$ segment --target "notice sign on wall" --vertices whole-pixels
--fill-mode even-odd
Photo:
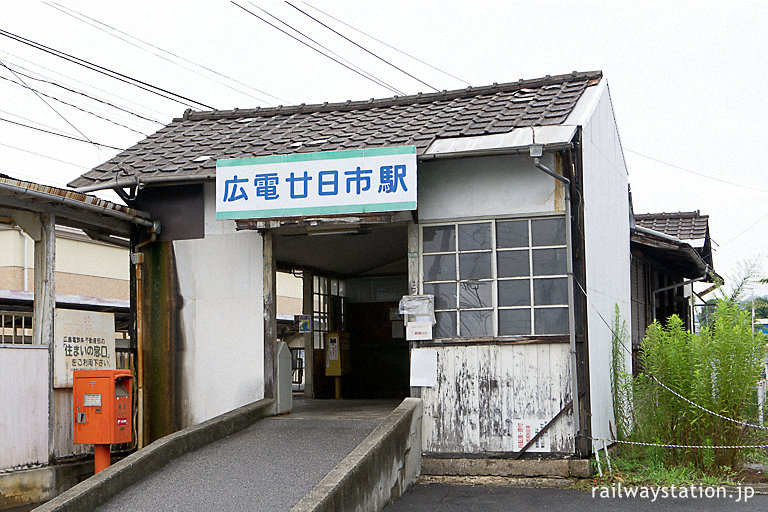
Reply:
[[[409,210],[416,210],[416,146],[400,146],[395,147],[282,155],[218,160],[216,174],[216,210],[218,219],[268,218]]]
[[[519,451],[538,434],[541,429],[545,426],[547,422],[543,420],[531,419],[514,419],[512,422],[512,430],[511,434],[514,439],[514,451]],[[550,452],[550,441],[549,432],[544,432],[528,449],[529,452]]]
[[[113,313],[108,313],[62,309],[56,308],[54,319],[54,387],[59,388],[73,387],[73,370],[115,369],[115,322]]]

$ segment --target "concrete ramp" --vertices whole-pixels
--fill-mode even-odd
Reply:
[[[392,499],[398,497],[418,477],[420,457],[420,440],[411,454],[411,445],[416,434],[420,437],[421,405],[419,400],[409,399],[398,406],[398,401],[343,400],[339,401],[297,399],[292,414],[265,417],[231,434],[170,459],[160,468],[156,461],[142,460],[142,452],[151,450],[155,443],[71,489],[37,510],[168,511],[257,510],[261,511],[316,510],[381,510]],[[127,477],[118,478],[121,471],[134,474],[133,482]]]

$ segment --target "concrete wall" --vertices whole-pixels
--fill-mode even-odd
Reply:
[[[484,218],[522,214],[533,214],[564,210],[563,195],[555,192],[561,186],[553,179],[534,167],[527,155],[505,155],[470,158],[446,159],[419,162],[418,181],[418,203],[419,223],[441,220]],[[553,156],[547,154],[541,160],[546,165],[554,169]]]
[[[290,512],[378,512],[396,500],[416,482],[421,473],[421,433],[422,401],[415,398],[406,398],[378,427],[327,475],[322,479],[318,485],[292,508]]]
[[[548,422],[571,400],[569,345],[564,343],[554,344],[487,345],[437,347],[438,359],[438,378],[436,387],[421,387],[421,396],[424,402],[423,448],[426,453],[481,453],[518,451],[516,421],[533,419]],[[572,453],[574,449],[574,428],[572,414],[567,413],[551,426],[548,432],[550,452]],[[546,451],[532,447],[530,451]]]
[[[49,374],[47,345],[32,345],[22,346],[0,345],[0,469],[48,462]]]
[[[583,125],[583,145],[585,224],[586,287],[588,308],[588,333],[592,436],[610,438],[609,423],[615,427],[610,382],[611,342],[612,331],[606,324],[613,325],[615,304],[619,306],[623,320],[631,326],[628,176],[607,85],[603,80],[593,95],[592,108],[586,112],[587,117]],[[631,368],[631,339],[626,339],[626,368]]]
[[[254,231],[236,232],[234,221],[217,221],[215,214],[215,190],[211,183],[205,187],[205,239],[174,241],[174,248],[181,295],[183,300],[181,318],[184,346],[181,359],[183,427],[199,423],[264,397],[263,253],[261,235]]]

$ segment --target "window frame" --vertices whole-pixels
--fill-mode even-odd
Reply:
[[[564,309],[567,315],[570,307],[567,280],[567,259],[562,273],[554,274],[534,274],[534,255],[536,250],[564,250],[568,259],[567,235],[562,244],[548,245],[534,245],[534,220],[561,219],[565,221],[565,214],[559,212],[554,214],[532,215],[475,219],[435,221],[419,224],[419,293],[425,293],[425,286],[444,284],[454,284],[455,300],[452,308],[438,308],[435,300],[435,313],[455,313],[455,323],[452,336],[440,336],[436,330],[434,340],[550,337],[555,336],[569,336],[568,325],[562,333],[544,334],[536,334],[536,312],[546,309]],[[490,278],[468,279],[461,279],[460,254],[483,253],[491,253],[491,274]],[[476,249],[462,250],[460,242],[460,225],[490,224],[490,249]],[[497,227],[500,222],[525,221],[527,226],[527,246],[513,247],[498,247]],[[468,282],[491,282],[491,306],[461,307],[461,283]],[[546,279],[565,279],[565,302],[553,304],[536,304],[536,296],[534,290],[537,281]],[[500,282],[526,281],[528,285],[528,304],[520,306],[499,306]],[[424,257],[454,255],[454,279],[450,280],[443,278],[430,281],[426,280]],[[529,330],[527,334],[500,334],[500,312],[508,310],[527,310],[529,314]],[[484,335],[462,335],[461,314],[468,311],[491,311],[490,332]],[[453,250],[440,250],[424,253],[424,230],[437,227],[453,227]],[[499,253],[526,252],[529,273],[521,276],[507,276],[499,277]]]

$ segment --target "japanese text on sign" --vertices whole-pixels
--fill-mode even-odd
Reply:
[[[217,161],[217,219],[288,217],[294,216],[408,210],[416,208],[416,146],[297,154],[222,160]]]
[[[55,312],[54,332],[56,333],[54,340],[54,387],[72,387],[72,372],[76,370],[115,369],[115,331],[114,314],[97,312],[68,310],[57,308]]]

